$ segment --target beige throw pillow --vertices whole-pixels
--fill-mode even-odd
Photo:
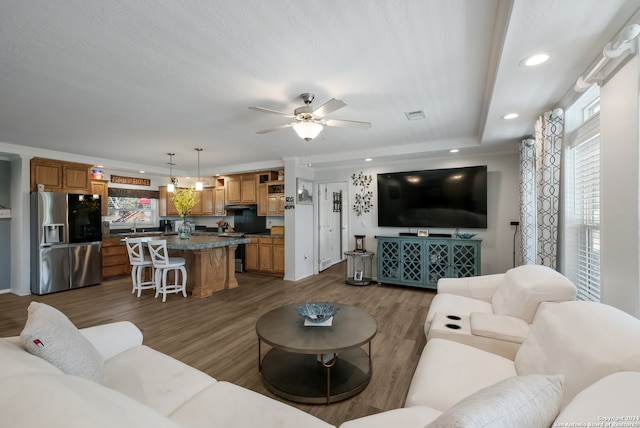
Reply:
[[[26,350],[30,353],[42,358],[58,368],[65,374],[79,376],[101,383],[104,364],[104,360],[96,349],[80,332],[75,326],[62,312],[48,305],[32,301],[28,308],[28,318],[24,328],[20,335]]]
[[[537,428],[550,426],[559,413],[562,399],[563,376],[527,375],[507,378],[462,400],[443,414],[425,428],[478,428],[482,427],[499,428]]]

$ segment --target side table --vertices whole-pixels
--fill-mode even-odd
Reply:
[[[375,254],[376,253],[370,252],[347,251],[344,253],[347,258],[345,269],[345,281],[347,284],[363,286],[371,284],[372,268],[372,260]]]

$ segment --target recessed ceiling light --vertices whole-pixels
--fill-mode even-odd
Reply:
[[[505,115],[502,118],[506,120],[514,119],[520,116],[516,113],[510,113]]]
[[[451,148],[450,153],[458,153],[459,151],[459,149],[452,149]]]
[[[528,57],[523,60],[521,64],[525,65],[526,66],[535,66],[541,64],[545,62],[549,59],[549,54],[540,53]]]
[[[140,170],[139,173],[143,174],[146,172],[144,170]]]
[[[365,158],[364,160],[365,162],[369,162],[372,161],[372,158]]]

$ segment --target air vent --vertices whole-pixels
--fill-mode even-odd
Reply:
[[[420,110],[416,110],[416,111],[405,112],[405,114],[408,120],[421,120],[426,118],[424,111]]]

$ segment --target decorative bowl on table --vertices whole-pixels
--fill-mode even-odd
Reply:
[[[477,235],[478,234],[468,233],[460,233],[456,235],[457,238],[464,239],[470,239]]]
[[[320,303],[308,302],[304,305],[296,306],[296,312],[307,320],[312,323],[321,323],[326,321],[335,315],[339,309],[333,305],[329,303]]]

